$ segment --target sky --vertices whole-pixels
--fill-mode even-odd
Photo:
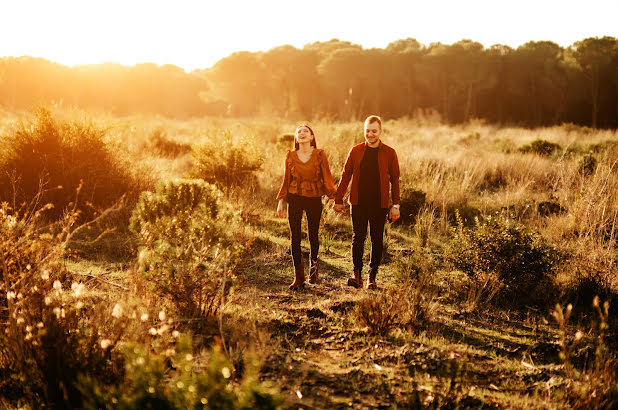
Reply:
[[[549,40],[566,47],[587,37],[618,36],[618,0],[520,0],[516,1],[486,0],[355,0],[247,0],[174,0],[170,1],[138,0],[0,0],[0,57],[27,55],[41,57],[67,65],[113,62],[128,65],[144,62],[175,65],[188,70],[209,68],[220,59],[238,51],[264,51],[286,44],[301,48],[308,43],[337,39],[359,44],[366,48],[383,48],[397,39],[414,38],[426,46],[435,41],[450,44],[466,38],[477,41],[488,47],[494,44],[505,44],[515,48],[529,41]]]

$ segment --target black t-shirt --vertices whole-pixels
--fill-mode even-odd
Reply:
[[[378,147],[373,148],[366,145],[364,156],[361,160],[360,167],[359,192],[358,203],[361,206],[374,209],[381,207],[380,183],[378,159]]]

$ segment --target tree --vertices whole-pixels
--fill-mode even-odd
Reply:
[[[613,37],[607,37],[600,38],[589,38],[576,42],[570,47],[569,51],[574,58],[587,79],[591,109],[591,123],[592,127],[597,128],[598,116],[601,103],[602,89],[602,85],[611,82],[612,74],[618,74],[611,72],[612,63],[615,62],[618,52],[618,40]]]

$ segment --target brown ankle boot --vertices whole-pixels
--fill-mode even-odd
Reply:
[[[377,289],[376,278],[377,273],[378,269],[376,267],[375,269],[371,269],[369,273],[369,277],[367,281],[367,289]]]
[[[315,284],[319,283],[319,279],[318,272],[319,269],[318,264],[318,260],[311,260],[311,264],[309,278],[309,283],[311,284]]]
[[[349,278],[346,285],[351,286],[357,288],[361,288],[362,286],[361,271],[359,270],[354,270],[353,275],[354,273],[354,277]]]
[[[296,290],[301,289],[304,287],[305,281],[304,268],[304,264],[301,263],[298,267],[294,267],[295,276],[294,281],[289,287],[290,290]]]

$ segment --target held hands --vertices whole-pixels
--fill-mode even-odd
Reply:
[[[397,221],[400,217],[400,211],[398,208],[392,207],[390,208],[390,212],[389,214],[391,222],[393,222]]]
[[[285,209],[284,202],[283,200],[279,200],[277,207],[277,215],[280,219],[281,218],[285,217]]]
[[[335,204],[333,207],[334,212],[339,213],[345,213],[345,205],[343,204]]]

